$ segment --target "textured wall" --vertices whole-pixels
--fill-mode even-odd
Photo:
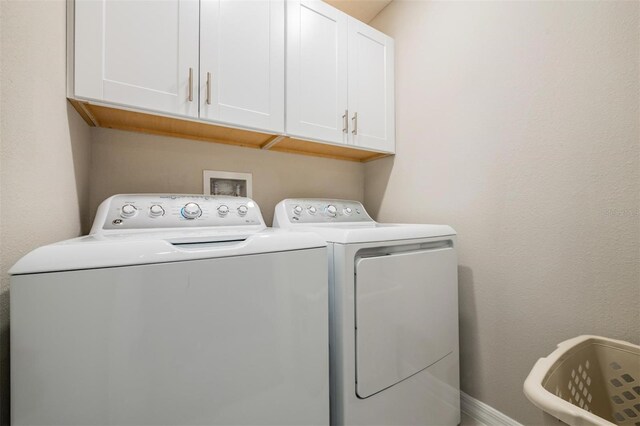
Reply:
[[[1,113],[0,132],[1,155],[0,162],[0,424],[8,424],[9,384],[8,342],[9,338],[8,269],[22,255],[41,245],[76,236],[89,229],[96,207],[102,199],[119,192],[202,192],[202,169],[253,172],[254,198],[263,210],[264,217],[270,224],[275,202],[289,196],[324,196],[363,199],[364,171],[362,164],[248,149],[101,129],[90,129],[67,103],[65,86],[66,6],[63,0],[26,1],[4,0],[0,2],[0,109]]]
[[[596,333],[638,342],[640,333],[640,201],[638,79],[638,3],[468,2],[441,3],[395,0],[373,23],[396,38],[398,156],[365,165],[101,129],[89,130],[65,102],[65,7],[63,1],[0,1],[0,396],[0,423],[7,423],[8,381],[8,303],[6,270],[17,258],[38,245],[74,236],[87,229],[98,202],[115,192],[201,192],[202,168],[253,172],[255,197],[270,223],[274,204],[286,196],[330,196],[361,199],[364,173],[366,206],[382,220],[450,223],[460,232],[460,260],[462,383],[465,391],[527,424],[541,423],[542,416],[522,396],[521,384],[536,358],[551,351],[557,341],[583,333]],[[89,173],[93,179],[89,196]]]
[[[73,109],[68,106],[65,97],[66,10],[64,1],[5,1],[0,2],[0,197],[0,424],[8,424],[8,396],[9,392],[8,371],[8,269],[19,257],[40,245],[76,236],[80,233],[81,222],[87,219],[88,203],[88,175],[90,156],[90,134],[88,128]]]
[[[253,197],[260,207],[267,224],[271,224],[275,204],[286,197],[329,197],[362,200],[364,185],[364,166],[360,163],[327,159],[291,154],[263,151],[232,146],[104,129],[92,129],[92,140],[91,193],[90,200],[92,217],[101,201],[114,194],[123,193],[166,192],[203,194],[202,170],[220,170],[252,173]]]
[[[551,352],[558,341],[589,332],[640,343],[640,267],[639,2],[431,2],[394,0],[371,24],[396,38],[397,156],[365,165],[365,204],[382,221],[449,223],[459,232],[462,390],[526,424],[542,424],[542,415],[523,397],[522,383],[537,358]]]

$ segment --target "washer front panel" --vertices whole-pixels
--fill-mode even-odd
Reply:
[[[233,197],[190,195],[150,194],[130,194],[113,196],[104,202],[94,224],[94,229],[116,230],[178,228],[243,226],[259,225],[263,224],[262,216],[257,205],[253,200],[243,197]]]
[[[12,420],[17,425],[329,425],[328,347],[328,305],[326,249],[306,250],[184,262],[17,276],[11,280],[12,365]]]

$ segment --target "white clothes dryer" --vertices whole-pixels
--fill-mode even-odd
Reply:
[[[456,234],[450,226],[441,225],[378,224],[368,215],[361,203],[354,201],[319,199],[285,199],[275,207],[274,227],[315,232],[328,242],[329,259],[331,410],[331,425],[458,425],[460,420],[458,317]]]
[[[259,207],[249,198],[146,194],[113,196],[100,205],[90,235],[39,248],[24,256],[11,270],[11,413],[13,425],[241,425],[329,424],[327,252],[326,243],[315,234],[266,229]]]

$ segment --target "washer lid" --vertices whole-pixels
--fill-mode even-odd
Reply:
[[[104,236],[86,236],[41,247],[29,253],[19,260],[8,272],[12,275],[66,271],[172,262],[248,255],[325,247],[327,243],[315,234],[282,230],[267,229],[249,234],[235,232],[227,234],[209,233],[189,234],[185,231],[132,233]]]
[[[356,393],[361,398],[366,398],[396,384],[428,367],[451,353],[457,345],[457,258],[453,246],[441,243],[420,250],[368,257],[357,257],[355,262],[356,280],[355,284],[356,364]]]
[[[250,198],[197,195],[167,194],[122,194],[110,197],[103,201],[99,207],[89,236],[69,240],[36,249],[19,260],[10,270],[10,274],[24,274],[161,263],[315,248],[326,246],[326,242],[315,234],[267,229],[258,205]]]

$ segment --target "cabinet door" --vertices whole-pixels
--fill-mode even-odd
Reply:
[[[284,132],[284,77],[285,21],[284,0],[201,0],[200,89],[200,117],[221,122],[275,132]]]
[[[141,0],[121,1],[99,0],[75,0],[74,64],[74,92],[75,96],[171,114],[198,117],[198,95],[197,91],[199,36],[199,0]]]
[[[366,148],[395,153],[395,118],[394,95],[394,48],[393,39],[374,29],[354,19],[349,18],[349,104],[351,137],[354,145]]]
[[[321,1],[315,0],[292,0],[287,3],[287,133],[295,136],[335,143],[347,143],[347,136],[345,112],[347,108],[347,15]]]

